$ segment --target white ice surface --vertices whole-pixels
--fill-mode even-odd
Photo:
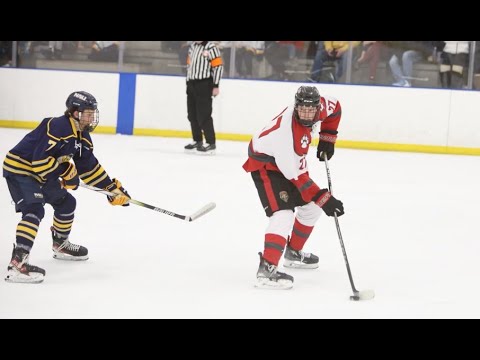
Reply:
[[[103,195],[81,188],[73,193],[77,200],[77,210],[70,241],[89,247],[90,259],[85,262],[66,262],[52,259],[50,231],[53,212],[49,204],[31,255],[31,263],[46,268],[45,282],[36,285],[12,284],[0,280],[0,318],[480,318],[479,296],[480,260],[479,218],[480,190],[480,157],[351,150],[338,148],[330,163],[334,195],[344,202],[346,213],[339,220],[356,287],[360,290],[373,289],[377,295],[373,301],[350,302],[351,290],[333,218],[322,215],[304,249],[320,256],[320,268],[315,270],[286,270],[295,277],[294,289],[285,291],[260,290],[253,287],[267,221],[250,176],[241,169],[247,153],[247,142],[217,141],[217,156],[185,155],[182,150],[188,139],[93,134],[96,156],[109,174],[120,179],[133,198],[177,213],[190,214],[213,200],[218,207],[203,217],[190,223],[134,205],[126,208],[111,206]],[[0,182],[0,268],[5,276],[20,214],[16,214],[4,178]],[[0,128],[0,160],[29,131]],[[327,186],[324,164],[317,161],[313,148],[308,157],[311,175],[322,188]]]

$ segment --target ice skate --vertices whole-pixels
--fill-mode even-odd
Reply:
[[[287,274],[277,271],[277,266],[271,264],[263,258],[262,253],[259,253],[260,257],[260,264],[257,273],[257,281],[255,285],[257,288],[274,289],[291,289],[293,286],[294,278]]]
[[[14,246],[11,262],[9,264],[7,268],[8,272],[5,281],[13,283],[39,283],[43,282],[45,275],[45,270],[39,267],[32,265],[28,263],[29,253],[25,249]]]
[[[81,261],[88,260],[88,249],[80,245],[73,244],[69,242],[68,238],[63,238],[51,227],[53,243],[52,247],[53,253],[53,258],[61,260],[77,261]]]
[[[283,266],[289,268],[313,269],[318,268],[319,264],[319,257],[315,255],[310,253],[306,253],[302,251],[297,251],[293,249],[287,245],[284,255],[284,262]]]

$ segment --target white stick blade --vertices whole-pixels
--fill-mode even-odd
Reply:
[[[359,295],[360,300],[370,300],[374,298],[375,296],[375,294],[373,290],[362,290],[364,291],[359,291],[358,297]]]
[[[216,206],[216,204],[212,202],[203,207],[199,210],[193,214],[189,216],[189,221],[193,221],[202,216],[213,210]]]
[[[375,294],[373,290],[366,290],[362,291],[358,291],[352,296],[350,296],[350,300],[357,301],[366,300],[370,300],[374,298],[375,296]]]

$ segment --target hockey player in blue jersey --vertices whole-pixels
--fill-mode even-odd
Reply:
[[[127,206],[130,196],[118,180],[110,178],[93,153],[94,149],[90,134],[99,123],[99,112],[95,97],[84,91],[76,91],[69,95],[66,101],[66,110],[63,116],[46,118],[32,131],[28,134],[13,148],[8,152],[3,163],[3,172],[12,198],[15,203],[15,210],[22,213],[22,218],[16,229],[16,242],[5,280],[9,282],[38,283],[43,281],[46,270],[28,263],[29,256],[41,222],[45,214],[44,206],[48,202],[54,209],[53,223],[51,227],[53,242],[53,257],[62,260],[88,260],[88,251],[85,247],[69,242],[69,235],[73,224],[76,200],[67,190],[74,190],[78,188],[80,179],[87,184],[116,193],[116,197],[108,197],[108,201],[113,205]]]

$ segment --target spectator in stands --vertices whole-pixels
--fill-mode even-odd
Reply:
[[[92,51],[88,58],[93,61],[97,61],[114,62],[118,61],[119,51],[119,41],[95,41],[92,45]]]
[[[253,74],[253,58],[262,58],[264,53],[265,41],[241,41],[236,43],[235,64],[238,77],[245,78],[252,78]]]
[[[62,57],[63,41],[49,41],[48,48],[46,49],[41,50],[41,54],[45,56],[45,58],[49,59],[50,60],[57,59],[61,59]]]
[[[272,67],[274,71],[270,77],[271,79],[286,80],[287,76],[285,72],[286,68],[286,63],[295,59],[298,52],[303,51],[303,41],[273,41],[265,43],[265,57]]]
[[[12,54],[12,41],[0,41],[0,67],[9,67],[11,66]]]
[[[30,59],[32,52],[32,41],[17,41],[16,67],[20,67],[26,64],[25,60]],[[0,66],[5,67],[9,67],[14,66],[13,59],[12,60],[13,42],[11,41],[0,41]]]
[[[324,41],[323,44],[319,43],[313,65],[312,66],[310,79],[315,82],[320,82],[325,79],[322,75],[322,71],[324,71],[325,63],[330,62],[334,63],[335,67],[335,71],[332,79],[328,82],[337,82],[342,77],[344,69],[346,66],[347,57],[345,55],[349,49],[351,42],[353,47],[359,46],[360,41]]]
[[[180,48],[177,50],[178,54],[179,64],[180,62],[182,74],[186,75],[187,61],[188,51],[190,44],[191,46],[192,41],[181,41]]]
[[[76,48],[77,52],[78,50],[89,49],[92,47],[93,43],[92,41],[73,41],[74,47]]]
[[[474,77],[473,88],[479,91],[480,87],[480,41],[476,41],[475,43],[474,64]]]
[[[223,60],[223,67],[224,67],[223,71],[224,77],[229,77],[230,75],[230,63],[231,53],[232,41],[218,41],[220,42],[215,42],[213,43],[218,43],[218,48],[219,48],[221,52],[221,56]]]
[[[413,71],[413,64],[422,60],[426,61],[433,53],[433,41],[406,41],[404,42],[397,42],[399,43],[389,61],[389,66],[396,81],[392,86],[397,86],[410,87]],[[400,62],[400,57],[401,59],[401,65]]]
[[[32,41],[18,41],[18,53],[20,57],[28,58],[31,57],[32,53]]]
[[[469,41],[444,41],[439,44],[438,50],[442,52],[440,56],[440,77],[442,88],[448,88],[459,89],[465,87],[466,73],[465,68],[468,68],[469,54]]]
[[[360,64],[369,63],[369,81],[375,81],[378,64],[382,48],[382,43],[379,41],[362,41],[361,43],[362,49],[361,53],[354,66],[357,70]]]

